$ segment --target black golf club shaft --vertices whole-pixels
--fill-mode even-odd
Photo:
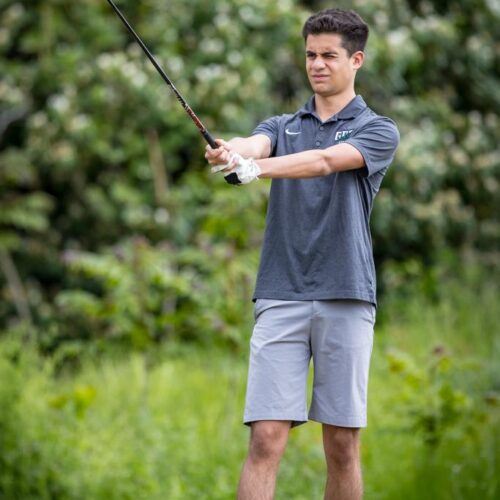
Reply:
[[[218,147],[218,145],[206,128],[187,103],[168,77],[144,43],[131,26],[112,0],[108,0],[108,2],[140,46],[163,79],[170,87],[178,100],[200,131],[202,135],[209,145],[214,149]]]

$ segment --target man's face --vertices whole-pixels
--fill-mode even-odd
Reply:
[[[356,52],[351,56],[349,56],[347,50],[342,47],[342,39],[341,35],[330,33],[323,33],[315,35],[308,35],[306,42],[306,68],[309,80],[313,90],[316,94],[326,97],[341,93],[349,88],[353,87],[356,71],[362,65],[364,54],[360,51]]]

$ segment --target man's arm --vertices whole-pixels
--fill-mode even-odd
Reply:
[[[259,178],[305,178],[323,176],[336,172],[361,168],[365,166],[365,160],[359,151],[353,145],[343,143],[324,149],[310,150],[302,152],[274,158],[261,159],[256,162],[261,171]]]
[[[255,159],[251,158],[247,159],[235,151],[227,151],[227,145],[223,144],[223,148],[207,151],[206,157],[213,166],[211,172],[223,171],[226,181],[231,184],[246,184],[258,178],[283,178],[294,179],[324,176],[336,172],[361,168],[365,166],[365,161],[362,154],[352,145],[343,143],[323,150],[311,150],[279,157]],[[215,155],[210,158],[210,154]]]
[[[269,137],[263,134],[259,134],[245,138],[241,138],[237,137],[232,139],[228,142],[232,150],[238,153],[245,158],[263,159],[269,157],[271,153],[271,141]]]
[[[325,176],[335,172],[359,169],[363,169],[361,173],[365,177],[387,168],[392,161],[400,138],[398,129],[393,121],[385,117],[380,117],[372,121],[343,143],[335,145],[325,149],[313,149],[293,154],[278,157],[254,159],[245,159],[233,152],[228,154],[229,161],[221,168],[212,169],[214,172],[222,170],[227,182],[231,184],[249,183],[258,178],[288,178],[293,179]]]

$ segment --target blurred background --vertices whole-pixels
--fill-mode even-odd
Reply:
[[[0,0],[0,499],[231,499],[234,495],[249,431],[241,425],[249,339],[253,321],[252,295],[265,219],[269,180],[236,189],[208,172],[201,135],[104,0]],[[311,94],[304,71],[303,22],[312,12],[329,6],[356,9],[371,26],[366,63],[358,78],[357,90],[375,111],[395,119],[402,141],[376,200],[371,223],[378,274],[379,307],[370,383],[370,414],[361,449],[367,499],[500,499],[500,446],[498,434],[500,396],[499,261],[500,4],[494,0],[359,0],[335,2],[284,0],[122,0],[117,3],[212,134],[224,138],[249,135],[257,123],[270,116],[295,111]],[[311,423],[293,431],[280,473],[276,499],[321,499],[325,475],[319,425]]]

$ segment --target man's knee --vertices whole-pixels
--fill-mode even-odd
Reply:
[[[360,430],[352,428],[345,428],[325,425],[323,429],[324,437],[324,446],[326,458],[328,466],[332,466],[337,469],[344,469],[350,467],[359,461],[359,442]]]
[[[287,443],[290,426],[290,422],[282,421],[259,421],[252,424],[251,433],[249,453],[249,458],[254,461],[279,461],[285,449]]]

